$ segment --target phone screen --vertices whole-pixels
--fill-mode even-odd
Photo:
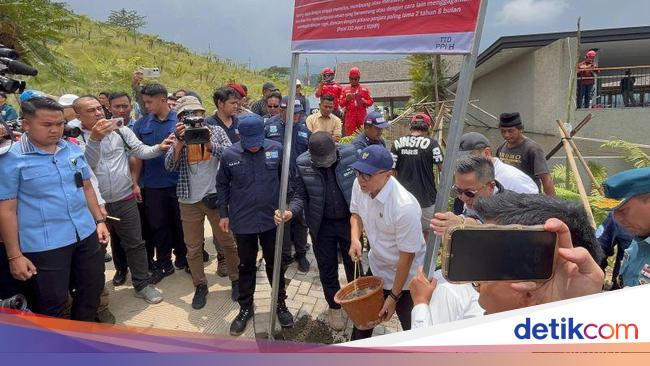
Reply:
[[[523,280],[542,280],[549,279],[553,273],[554,260],[556,244],[556,234],[543,231],[509,230],[468,230],[458,229],[451,234],[448,251],[449,257],[446,270],[448,281],[464,282]]]

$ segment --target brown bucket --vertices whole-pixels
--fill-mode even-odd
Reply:
[[[359,277],[342,288],[335,294],[334,301],[342,306],[345,311],[358,329],[363,330],[371,329],[378,325],[381,321],[378,315],[382,308],[384,303],[383,288],[383,279],[376,276]],[[347,298],[356,291],[361,291],[365,289],[372,289],[360,297]]]

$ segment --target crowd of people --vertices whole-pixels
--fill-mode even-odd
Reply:
[[[444,156],[440,143],[431,137],[431,117],[424,112],[410,116],[410,133],[387,143],[381,135],[391,124],[378,112],[365,112],[374,103],[368,89],[360,85],[361,70],[353,67],[349,73],[350,85],[344,88],[334,81],[334,70],[324,69],[315,93],[320,100],[318,111],[312,114],[302,91],[296,95],[293,116],[287,116],[289,100],[269,81],[262,86],[262,98],[249,105],[246,86],[233,83],[216,88],[211,98],[216,110],[210,114],[200,95],[184,89],[171,93],[159,83],[143,83],[142,74],[134,73],[131,93],[116,91],[80,96],[65,94],[56,99],[31,90],[20,95],[21,134],[5,125],[1,134],[14,143],[0,159],[0,232],[4,244],[0,246],[0,299],[24,292],[34,313],[85,321],[116,322],[109,309],[104,270],[108,244],[115,267],[113,286],[124,286],[130,271],[134,295],[152,305],[164,300],[156,285],[179,270],[188,272],[194,287],[192,309],[205,308],[209,291],[204,265],[210,258],[205,249],[204,221],[208,218],[217,255],[217,274],[231,281],[231,299],[241,307],[229,330],[234,337],[243,333],[254,311],[258,247],[262,249],[267,277],[272,283],[277,225],[285,225],[276,313],[281,327],[293,327],[294,316],[287,307],[284,277],[287,266],[295,260],[299,272],[311,271],[307,251],[313,250],[328,310],[329,326],[336,331],[345,329],[344,315],[334,296],[341,287],[338,268],[341,261],[349,283],[367,250],[368,264],[360,273],[382,277],[385,302],[378,316],[384,321],[397,314],[403,330],[596,293],[603,290],[605,258],[627,233],[625,256],[620,246],[616,282],[618,287],[639,285],[650,275],[650,169],[639,169],[614,175],[604,184],[607,195],[621,201],[606,224],[595,233],[582,207],[554,197],[553,183],[541,146],[526,136],[520,113],[501,113],[499,126],[504,141],[497,146],[476,131],[464,134],[460,142],[460,156]],[[555,275],[547,282],[448,284],[437,270],[429,279],[422,270],[427,236],[444,234],[451,226],[486,223],[540,225],[559,236]],[[450,212],[434,212],[436,177],[444,159],[454,159],[453,195],[456,199]],[[293,120],[286,212],[278,210],[285,128]],[[371,337],[373,329],[353,329],[352,340]],[[339,144],[341,137],[358,133],[351,144]],[[3,106],[3,118],[19,114]]]

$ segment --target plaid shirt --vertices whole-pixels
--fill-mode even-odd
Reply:
[[[187,146],[183,146],[179,160],[175,161],[174,160],[175,143],[168,151],[165,157],[165,168],[169,171],[179,171],[179,177],[176,189],[177,195],[179,199],[188,199],[190,196],[190,176],[187,152]],[[220,160],[223,150],[231,144],[230,140],[224,130],[218,126],[207,125],[206,127],[210,130],[210,135],[212,147],[212,157]]]

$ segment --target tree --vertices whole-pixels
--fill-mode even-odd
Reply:
[[[66,30],[74,24],[73,14],[66,8],[65,4],[46,0],[25,0],[21,1],[6,1],[0,2],[0,43],[16,49],[22,56],[23,60],[35,66],[39,64],[50,68],[59,76],[69,75],[69,67],[60,54],[52,50],[52,46],[61,43],[66,37]]]
[[[139,15],[136,10],[127,10],[123,8],[117,11],[113,10],[108,18],[107,23],[114,26],[121,27],[126,29],[132,33],[135,41],[136,31],[141,28],[147,24],[146,20],[146,16]]]
[[[446,74],[449,66],[445,60],[440,60],[435,63],[435,73],[434,70],[434,59],[429,55],[412,55],[407,58],[411,66],[409,72],[412,80],[411,97],[411,102],[417,102],[427,97],[429,101],[436,101],[436,89],[438,92],[438,96],[440,100],[446,99],[446,89],[448,82],[448,78]]]

